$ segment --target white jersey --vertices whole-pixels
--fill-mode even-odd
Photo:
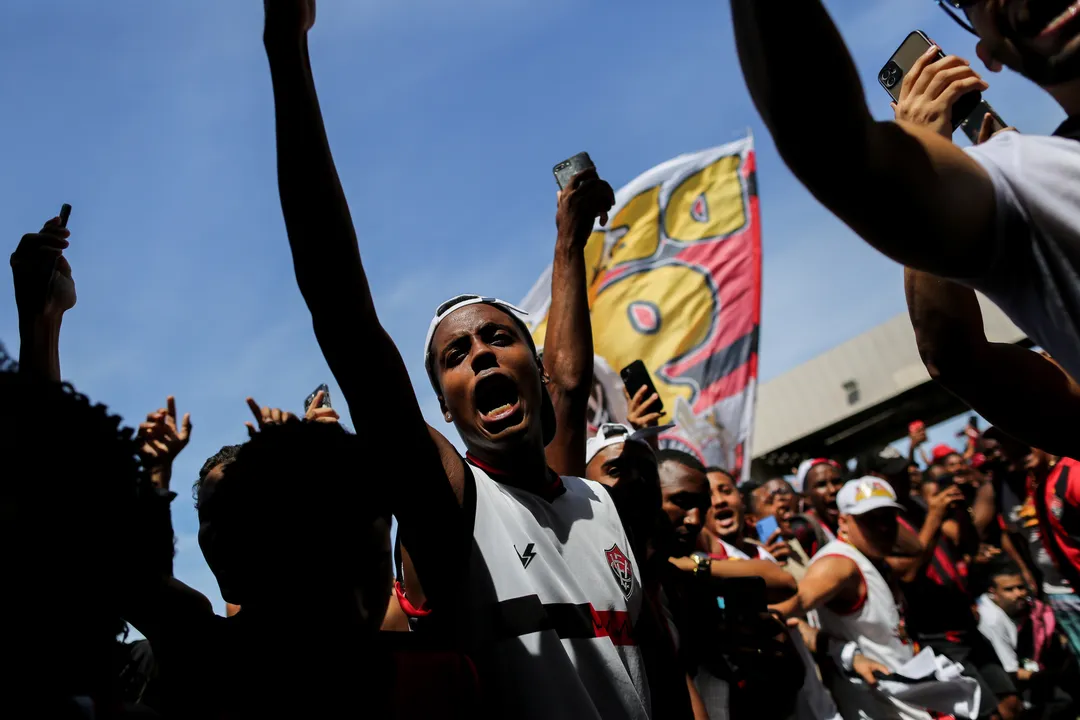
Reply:
[[[485,696],[493,701],[497,716],[511,718],[560,718],[598,720],[646,720],[650,715],[650,697],[644,666],[633,632],[644,600],[638,567],[618,514],[605,488],[594,482],[574,477],[561,478],[565,491],[550,501],[530,492],[497,482],[477,466],[468,466],[475,480],[476,502],[468,597],[471,613],[470,633],[477,642]]]
[[[895,672],[903,665],[914,657],[914,648],[904,629],[903,620],[893,589],[869,559],[847,542],[837,540],[826,545],[812,559],[811,564],[824,557],[837,555],[852,559],[861,573],[866,594],[863,599],[851,613],[841,614],[824,605],[818,608],[820,622],[823,630],[846,642],[853,641],[858,643],[861,654],[888,667],[891,672]]]
[[[850,613],[839,613],[822,604],[817,609],[821,629],[844,642],[856,641],[859,653],[886,666],[893,673],[914,657],[914,648],[905,632],[902,615],[892,588],[870,560],[846,541],[834,540],[823,547],[811,560],[811,565],[823,557],[840,556],[851,559],[860,571],[865,589],[865,596]],[[873,715],[866,715],[860,709],[860,718],[914,720],[927,720],[931,717],[926,711],[882,694],[876,697],[881,706]]]
[[[955,278],[985,293],[1006,315],[1038,345],[1042,346],[1074,377],[1080,377],[1080,188],[1075,180],[1080,172],[1080,142],[1076,137],[1076,119],[1067,122],[1074,126],[1068,137],[1052,137],[1006,132],[985,143],[965,149],[987,172],[993,185],[996,209],[995,235],[980,244],[979,252],[990,259],[989,269],[978,277]]]

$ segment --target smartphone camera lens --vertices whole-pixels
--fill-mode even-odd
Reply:
[[[894,62],[890,61],[881,71],[879,75],[882,84],[888,89],[895,87],[902,77],[902,72],[898,65]]]

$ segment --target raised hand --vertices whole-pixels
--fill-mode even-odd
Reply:
[[[903,80],[899,101],[892,104],[897,119],[930,128],[947,139],[951,139],[953,134],[952,109],[958,99],[969,92],[986,90],[988,86],[966,60],[953,55],[938,59],[939,48],[932,45],[914,64]]]
[[[10,259],[13,275],[17,307],[21,318],[30,319],[41,316],[58,319],[76,304],[76,293],[70,265],[62,253],[69,245],[69,231],[61,225],[60,217],[54,217],[46,223],[40,232],[24,235]]]
[[[299,420],[295,415],[277,408],[264,407],[260,407],[256,401],[249,396],[246,401],[249,408],[255,417],[256,423],[245,422],[250,437],[254,437],[258,431],[269,425],[284,424],[282,423]]]
[[[264,0],[265,26],[264,33],[265,39],[282,39],[303,37],[314,25],[316,14],[316,0]]]
[[[928,503],[930,512],[939,514],[943,517],[950,510],[958,504],[964,501],[964,496],[962,491],[957,485],[950,485],[937,493],[930,498]]]
[[[310,422],[335,423],[339,422],[339,414],[331,407],[320,407],[326,393],[320,390],[314,397],[310,405],[306,410],[304,420]]]
[[[558,193],[558,203],[556,215],[556,222],[559,238],[570,240],[577,246],[583,246],[592,232],[594,222],[599,216],[601,225],[606,225],[608,220],[608,212],[614,206],[615,200],[614,192],[610,185],[599,177],[595,168],[587,168],[573,177],[567,187]]]
[[[659,420],[663,413],[648,410],[660,398],[656,392],[646,396],[649,387],[644,385],[638,389],[632,398],[624,387],[623,392],[627,402],[627,422],[636,430],[657,425]]]
[[[147,415],[146,421],[140,425],[138,435],[142,442],[140,451],[146,465],[151,471],[151,477],[155,486],[164,489],[168,489],[172,464],[176,457],[188,444],[192,427],[190,413],[185,413],[178,425],[175,398],[169,395],[165,408],[161,408]]]

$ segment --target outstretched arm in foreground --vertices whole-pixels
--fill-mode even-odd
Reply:
[[[834,23],[820,0],[793,3],[780,0],[730,0],[739,57],[750,93],[785,162],[816,198],[878,250],[905,265],[948,277],[976,277],[989,266],[994,254],[985,251],[994,240],[995,201],[989,177],[977,162],[932,129],[907,123],[878,123],[871,117],[855,66]],[[922,69],[936,64],[943,83],[966,65],[955,56],[936,61],[937,48],[930,49],[908,74],[931,83],[934,73],[921,73]],[[977,76],[950,85],[943,93],[961,93],[986,86]],[[805,68],[809,82],[790,82],[792,68]]]
[[[456,588],[461,576],[458,565],[468,548],[460,505],[463,495],[464,471],[461,459],[446,440],[427,428],[399,352],[378,319],[361,259],[355,231],[327,140],[310,65],[307,38],[315,19],[315,0],[264,0],[266,19],[264,39],[270,65],[275,101],[279,192],[298,285],[310,311],[317,340],[349,406],[358,435],[379,439],[368,482],[381,482],[382,461],[408,459],[407,468],[391,463],[385,469],[394,513],[398,519],[403,540],[409,546],[429,594],[436,599],[442,588]]]
[[[558,232],[552,270],[551,301],[544,352],[544,366],[549,378],[548,387],[551,393],[557,421],[556,435],[545,451],[548,463],[560,475],[584,476],[588,402],[591,392],[594,360],[584,250],[597,216],[606,225],[608,211],[614,205],[614,194],[609,184],[599,178],[595,169],[589,169],[577,174],[559,195],[556,222]]]
[[[1014,345],[987,342],[981,312],[976,295],[971,289],[909,268],[905,272],[905,287],[909,312],[921,356],[930,376],[993,424],[1026,443],[1056,455],[1075,457],[1080,453],[1080,442],[1074,429],[1080,410],[1080,386],[1053,361],[1037,353]]]

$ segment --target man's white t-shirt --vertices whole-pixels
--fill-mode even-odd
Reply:
[[[978,629],[992,644],[1004,670],[1008,673],[1016,673],[1020,668],[1017,654],[1018,636],[1018,630],[1014,621],[986,594],[982,594],[977,601],[979,616]]]
[[[993,243],[983,251],[990,255],[991,265],[986,275],[956,279],[982,292],[1036,343],[1046,349],[1074,378],[1080,378],[1080,141],[1064,137],[1027,135],[1008,131],[981,145],[966,150],[984,168],[992,180],[996,200],[997,232]]]

